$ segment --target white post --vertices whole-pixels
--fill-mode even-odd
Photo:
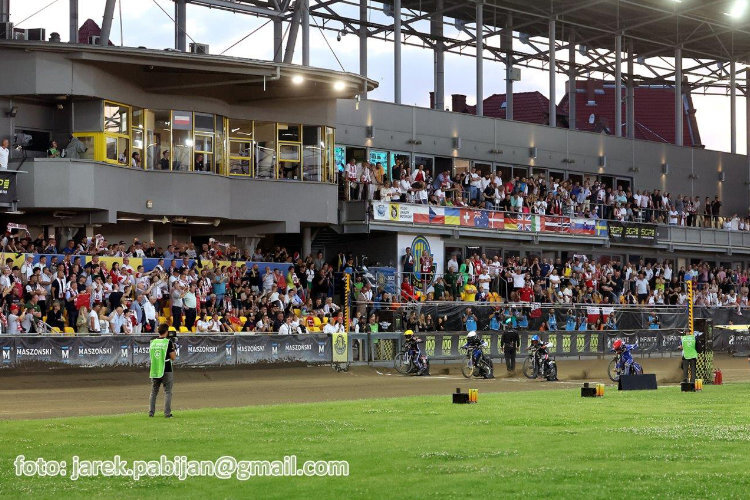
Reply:
[[[555,53],[556,45],[555,41],[556,37],[555,30],[555,20],[549,20],[549,32],[548,36],[549,40],[549,126],[556,127],[556,66]]]
[[[621,67],[622,63],[621,59],[622,47],[622,37],[619,33],[615,38],[615,118],[615,137],[622,137],[622,80]]]
[[[397,104],[401,104],[401,0],[394,0],[394,72],[394,102]]]
[[[481,0],[476,4],[476,95],[476,116],[483,116],[483,51],[484,47],[483,36],[483,4]]]
[[[675,145],[682,146],[683,144],[683,111],[682,88],[682,52],[680,47],[675,48]]]

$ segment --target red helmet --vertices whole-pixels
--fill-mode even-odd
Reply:
[[[623,345],[623,341],[621,339],[617,339],[614,343],[613,345],[613,349],[618,350],[620,350],[621,349]]]

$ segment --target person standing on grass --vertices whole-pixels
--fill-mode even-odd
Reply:
[[[682,360],[683,374],[683,381],[693,383],[695,382],[696,375],[697,355],[696,342],[694,334],[688,333],[681,337]]]
[[[149,351],[150,359],[150,375],[152,386],[150,397],[149,417],[153,417],[155,412],[155,405],[159,390],[160,385],[164,385],[165,399],[165,405],[164,414],[166,418],[172,418],[171,407],[171,403],[173,383],[173,373],[172,364],[176,357],[176,352],[173,340],[168,337],[169,327],[165,324],[160,324],[158,331],[158,338],[151,340]]]

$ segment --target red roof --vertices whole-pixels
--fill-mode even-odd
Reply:
[[[675,139],[674,106],[675,108],[674,88],[667,86],[635,86],[634,91],[635,113],[635,138],[657,142],[674,143]],[[614,83],[600,80],[588,80],[584,81],[576,81],[576,129],[585,131],[600,132],[614,135],[615,113],[615,94]],[[688,146],[701,146],[698,127],[690,94],[685,94],[683,110],[683,145]],[[569,94],[567,92],[558,105],[558,112],[567,114]],[[622,113],[623,133],[626,134],[624,124],[626,115],[625,96],[626,89],[623,85]]]
[[[537,90],[533,92],[513,93],[513,120],[530,123],[547,125],[549,122],[549,100]],[[483,114],[487,117],[499,118],[506,119],[506,109],[504,105],[506,101],[506,94],[493,94],[484,100]],[[467,106],[466,112],[472,114],[476,114],[476,106]]]
[[[89,44],[89,38],[92,36],[100,36],[101,32],[101,28],[96,22],[91,19],[87,19],[81,26],[78,31],[78,44]],[[114,45],[110,39],[108,45]]]

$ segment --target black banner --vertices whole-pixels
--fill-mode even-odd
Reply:
[[[0,368],[9,368],[15,366],[15,338],[0,335]]]
[[[0,171],[0,204],[10,205],[17,200],[16,189],[16,177],[18,174]]]
[[[657,226],[650,224],[640,224],[616,221],[608,221],[609,239],[614,242],[621,243],[654,244],[656,240],[656,232]]]
[[[176,344],[177,357],[175,361],[176,365],[199,366],[215,366],[232,365],[236,364],[236,355],[233,336],[187,336],[185,337],[178,337]]]
[[[241,335],[235,337],[236,355],[237,364],[244,365],[271,361],[271,344],[267,335]]]

